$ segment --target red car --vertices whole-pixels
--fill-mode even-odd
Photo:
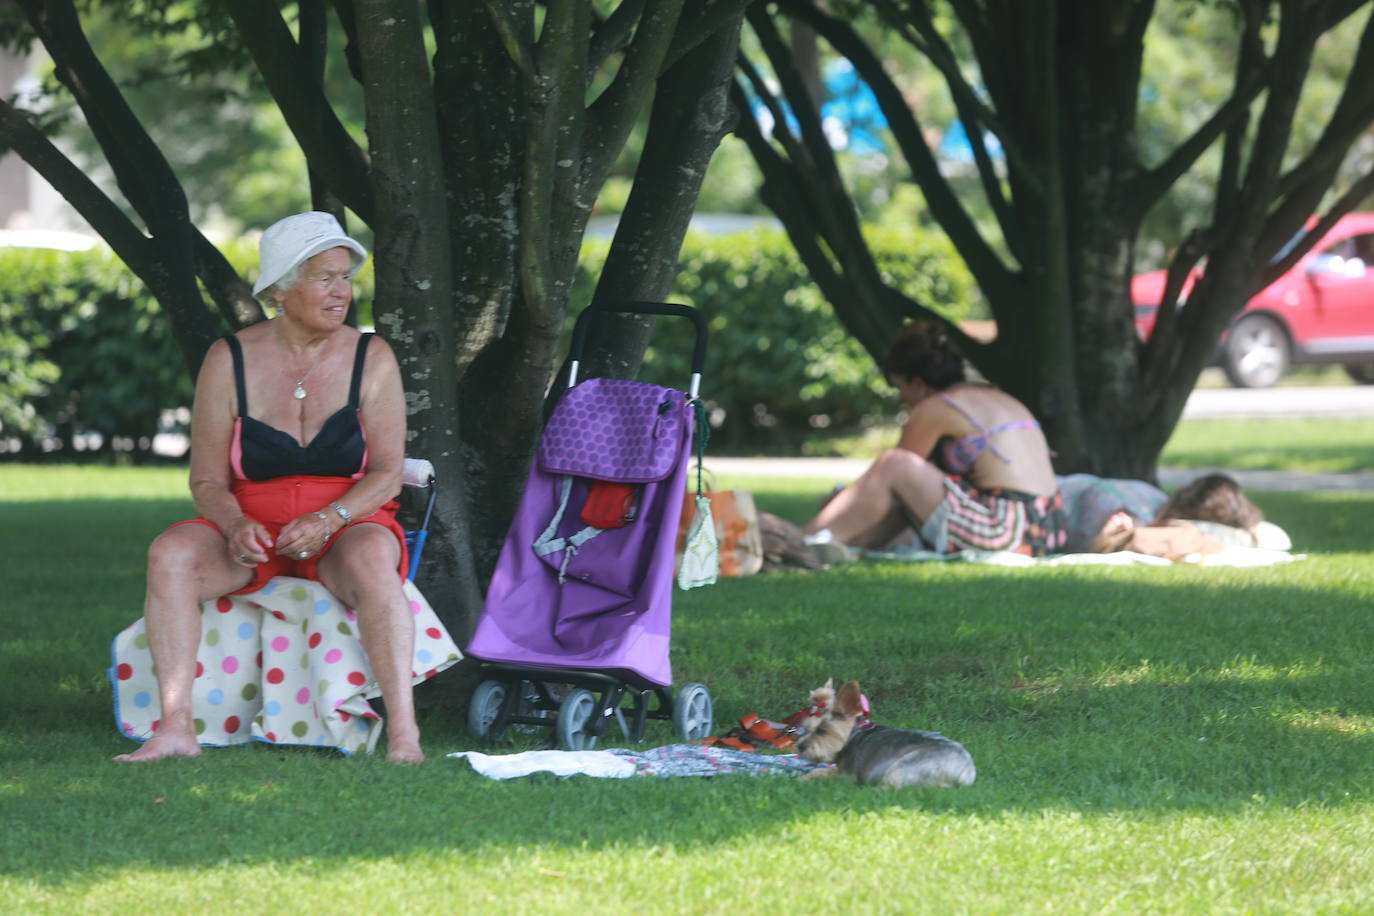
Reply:
[[[1374,212],[1346,214],[1296,265],[1250,300],[1221,341],[1215,358],[1236,387],[1267,387],[1276,383],[1290,365],[1340,363],[1357,383],[1374,383]],[[1165,281],[1164,270],[1134,276],[1132,286],[1137,330],[1143,340],[1149,337]],[[1184,298],[1193,284],[1192,277],[1184,284]]]

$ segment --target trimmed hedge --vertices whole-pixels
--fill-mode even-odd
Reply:
[[[713,236],[689,234],[680,257],[681,267],[669,299],[702,309],[711,334],[701,393],[712,409],[713,449],[798,454],[803,441],[821,432],[848,433],[893,415],[897,405],[867,352],[843,329],[781,230],[757,230],[746,233]],[[976,294],[973,279],[943,234],[910,229],[881,228],[866,233],[887,282],[955,321],[969,317]],[[690,372],[691,334],[686,322],[660,320],[640,378],[684,388]],[[589,300],[610,243],[599,239],[584,244],[573,315]]]
[[[190,407],[194,389],[159,305],[140,280],[106,248],[75,252],[0,247],[0,459],[110,457],[115,452],[141,462],[152,458],[151,446],[164,411]],[[369,321],[374,278],[369,263],[355,280],[355,304],[360,323]],[[245,278],[252,277],[258,256],[252,246],[234,242],[222,250]],[[76,434],[99,433],[100,447],[93,453],[75,449]]]
[[[67,252],[27,249],[2,249],[0,256],[0,374],[0,440],[20,439],[22,457],[31,459],[54,450],[65,459],[74,456],[74,433],[100,433],[100,453],[112,453],[118,436],[125,452],[148,454],[163,410],[190,404],[192,386],[158,304],[121,261],[108,251]]]
[[[193,390],[158,304],[125,266],[108,251],[70,252],[0,248],[0,446],[20,439],[23,459],[42,456],[41,441],[53,436],[63,444],[56,456],[74,458],[73,432],[98,432],[108,455],[117,436],[136,460],[146,459],[163,410],[189,406]],[[848,433],[891,415],[896,407],[867,353],[844,331],[780,229],[723,235],[689,234],[681,255],[681,270],[669,298],[703,309],[711,332],[701,394],[711,407],[714,449],[797,454],[803,441],[823,433]],[[975,293],[973,280],[942,234],[910,229],[871,229],[868,239],[887,281],[955,321],[969,317]],[[691,329],[687,323],[664,320],[658,326],[641,378],[684,388],[690,373]],[[584,244],[569,321],[590,298],[610,241],[591,238]],[[369,266],[357,277],[355,300],[362,323],[369,319],[373,279]],[[234,245],[226,253],[247,278],[257,256],[248,246]]]

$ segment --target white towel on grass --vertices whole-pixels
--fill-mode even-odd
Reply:
[[[633,763],[607,751],[586,750],[580,751],[541,750],[499,755],[489,755],[473,751],[450,753],[447,757],[466,758],[476,772],[494,779],[508,779],[529,775],[536,772],[549,772],[562,777],[581,774],[596,777],[627,778],[636,774],[636,767]]]

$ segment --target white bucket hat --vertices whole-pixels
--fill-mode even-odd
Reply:
[[[347,236],[334,216],[326,212],[312,211],[287,217],[273,224],[264,231],[259,244],[260,260],[259,276],[253,287],[254,296],[258,295],[307,259],[335,247],[344,247],[350,251],[354,271],[360,268],[368,256],[365,248],[355,240]]]

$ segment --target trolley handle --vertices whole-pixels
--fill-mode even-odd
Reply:
[[[692,359],[692,373],[689,395],[693,398],[698,397],[700,380],[705,364],[707,336],[707,324],[700,311],[692,307],[676,303],[638,301],[630,300],[597,300],[588,305],[578,316],[575,323],[569,353],[569,387],[576,385],[588,325],[594,313],[603,312],[614,312],[640,314],[677,315],[691,319],[697,329]]]

